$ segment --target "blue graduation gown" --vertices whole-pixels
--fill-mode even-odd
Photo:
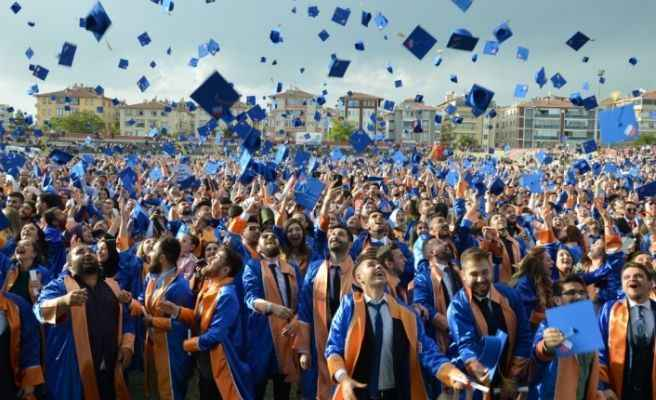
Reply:
[[[243,274],[244,300],[248,310],[247,325],[248,360],[251,367],[256,384],[264,382],[270,377],[278,373],[284,374],[280,367],[289,367],[288,371],[292,374],[290,360],[280,360],[281,356],[297,358],[292,354],[291,343],[285,345],[277,351],[275,348],[273,334],[279,342],[286,342],[280,332],[272,332],[277,328],[272,328],[271,323],[282,322],[273,316],[266,316],[255,311],[254,304],[255,300],[262,299],[280,304],[282,303],[272,297],[267,298],[265,294],[265,283],[262,274],[262,268],[259,261],[251,260],[247,263]],[[290,300],[291,309],[295,312],[298,301],[298,292],[302,285],[302,279],[299,269],[295,265],[287,264],[293,271],[293,278],[290,274],[289,283],[292,287],[292,296]],[[272,282],[268,282],[269,287],[273,287],[277,297],[277,288],[274,277]],[[279,261],[281,267],[283,263]]]
[[[45,356],[45,363],[46,381],[49,397],[55,400],[81,400],[85,398],[94,398],[93,393],[97,393],[98,389],[95,380],[93,362],[89,342],[85,308],[81,306],[71,307],[69,311],[60,318],[56,318],[55,300],[80,287],[68,273],[62,273],[43,288],[34,307],[34,312],[37,318],[41,323],[50,325],[46,335]],[[119,308],[119,346],[132,348],[134,340],[133,327],[128,316],[127,308],[122,305]],[[117,369],[115,373],[117,398],[126,399],[127,389],[122,379],[122,372],[117,364]],[[106,279],[113,291],[119,290],[118,285],[113,281]],[[80,369],[78,360],[83,360],[85,368]]]
[[[158,290],[156,287],[157,277],[148,274],[145,284],[146,288],[144,293],[139,299],[145,309],[153,318],[153,326],[146,334],[146,343],[144,352],[147,357],[152,352],[155,367],[158,373],[158,382],[147,382],[149,390],[157,390],[160,394],[164,393],[177,400],[183,400],[186,395],[188,381],[192,373],[192,363],[190,355],[183,350],[183,342],[188,336],[188,329],[181,321],[163,316],[159,311],[158,304],[165,300],[186,308],[193,307],[194,297],[186,279],[174,273],[165,278],[162,285]]]
[[[51,226],[47,226],[44,231],[46,246],[47,263],[46,267],[50,272],[52,276],[57,276],[61,273],[66,261],[66,248],[63,233],[58,229]]]
[[[594,284],[599,290],[597,302],[601,304],[619,298],[623,294],[621,282],[621,273],[624,263],[624,251],[617,251],[607,255],[605,263],[595,271],[582,274],[583,279],[587,285]]]
[[[201,331],[199,335],[184,342],[185,349],[192,352],[210,352],[210,361],[214,380],[223,398],[249,400],[254,397],[253,386],[250,368],[243,358],[245,341],[241,320],[241,302],[232,278],[228,278],[225,282],[221,282],[216,288],[209,287],[214,283],[206,282],[207,290],[201,291],[195,310],[185,310],[181,316],[187,323],[199,321]]]

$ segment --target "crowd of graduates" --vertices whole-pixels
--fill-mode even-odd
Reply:
[[[656,154],[653,148],[544,153],[516,158],[439,154],[423,148],[387,155],[316,154],[303,158],[300,147],[269,162],[224,156],[78,155],[55,151],[48,156],[3,155],[0,261],[0,399],[102,400],[131,398],[137,375],[142,375],[147,398],[184,400],[194,382],[201,399],[262,399],[272,392],[275,399],[433,399],[440,398],[593,400],[598,399],[656,399],[655,335],[656,201]],[[552,326],[545,315],[552,308],[591,300],[603,343],[598,350],[575,354],[562,351],[572,334]],[[490,343],[500,345],[490,363]]]

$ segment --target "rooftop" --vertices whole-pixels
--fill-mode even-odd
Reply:
[[[568,98],[555,96],[549,96],[547,97],[542,97],[536,98],[519,103],[516,107],[531,108],[536,108],[540,107],[545,108],[573,108],[575,107]]]
[[[274,98],[286,97],[299,98],[312,98],[316,97],[314,95],[304,91],[296,88],[293,88],[286,91],[272,95],[271,97]]]
[[[383,100],[383,98],[382,98],[364,93],[358,92],[351,92],[351,95],[347,94],[341,97],[343,99],[349,98],[353,100]]]
[[[99,95],[96,93],[94,88],[85,86],[80,84],[75,84],[74,86],[67,88],[63,90],[53,92],[37,94],[36,97],[39,98],[57,96],[75,97],[82,98],[97,98],[102,97],[108,100],[112,100],[104,96]]]

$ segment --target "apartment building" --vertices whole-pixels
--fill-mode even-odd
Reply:
[[[452,143],[457,143],[464,137],[470,138],[476,145],[487,146],[487,141],[483,137],[486,114],[478,117],[474,116],[470,108],[466,103],[465,95],[457,95],[453,92],[448,92],[443,101],[436,106],[438,113],[442,116],[443,122],[441,125],[441,132],[449,128]],[[453,122],[453,116],[458,116],[458,123]],[[495,108],[496,104],[492,102],[489,107],[489,109]],[[450,114],[452,107],[454,111]]]
[[[270,96],[271,102],[268,106],[268,120],[265,129],[266,133],[279,139],[290,138],[295,138],[297,133],[321,134],[322,136],[327,130],[327,121],[325,121],[326,113],[315,100],[316,96],[312,94],[296,88],[291,88],[289,90]],[[319,111],[319,121],[315,116]]]
[[[422,144],[428,144],[433,143],[439,140],[440,132],[440,127],[435,125],[434,121],[437,108],[433,106],[427,105],[412,98],[413,99],[407,99],[397,105],[393,111],[384,115],[385,125],[385,135],[386,139],[392,140],[397,143]],[[421,124],[421,132],[415,132],[417,125]]]
[[[553,96],[536,98],[497,110],[498,116],[493,120],[494,126],[494,142],[497,147],[508,145],[514,148],[546,148],[562,144],[574,145],[596,137],[596,110],[586,110],[582,107],[574,106],[568,98]]]
[[[119,122],[119,108],[120,104],[114,105],[113,100],[103,95],[105,94],[98,94],[94,88],[79,84],[73,86],[60,91],[38,94],[35,96],[37,101],[36,106],[36,114],[37,126],[43,129],[54,117],[63,117],[74,112],[90,112],[100,117],[105,122],[106,130],[101,133],[108,137],[111,131]]]

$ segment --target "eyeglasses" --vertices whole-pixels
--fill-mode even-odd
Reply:
[[[575,295],[582,296],[586,296],[587,294],[588,293],[584,290],[570,290],[562,292],[562,295],[569,296],[577,296]]]
[[[625,211],[628,212],[633,213],[631,212],[635,212],[638,211],[634,208],[626,208]]]

